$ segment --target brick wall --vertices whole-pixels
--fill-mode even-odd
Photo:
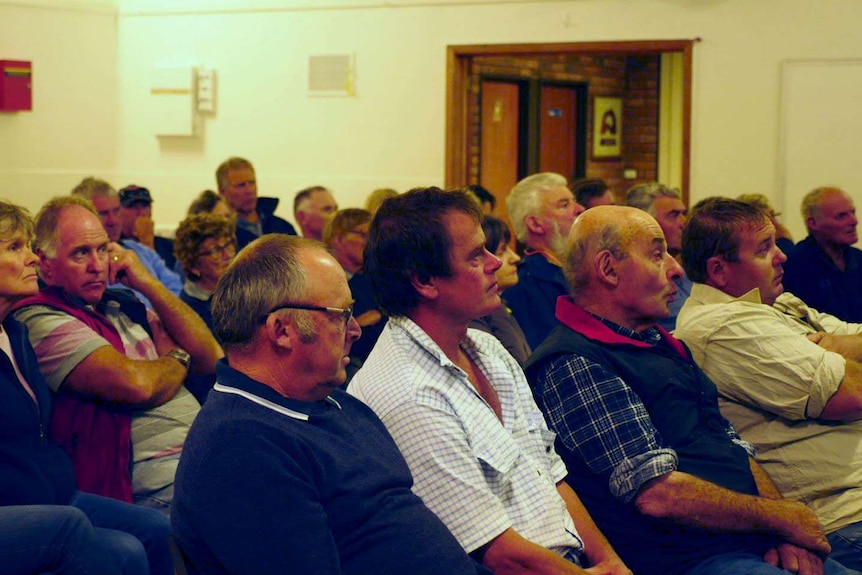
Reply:
[[[657,55],[553,55],[540,58],[524,57],[478,57],[474,59],[471,81],[470,120],[470,183],[478,183],[480,155],[480,77],[487,76],[558,82],[579,82],[588,83],[587,148],[586,177],[604,179],[618,198],[622,198],[629,187],[635,183],[656,180],[657,174],[658,81],[659,59]],[[593,161],[592,156],[592,101],[595,96],[623,97],[623,128],[622,157],[618,160]],[[623,180],[623,171],[626,167],[638,170],[637,181]]]

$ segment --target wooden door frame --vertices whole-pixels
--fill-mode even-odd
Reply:
[[[682,194],[686,204],[689,196],[692,71],[692,59],[693,45],[698,40],[660,40],[656,41],[638,41],[479,45],[459,45],[447,47],[446,139],[445,150],[445,184],[450,188],[469,184],[469,160],[468,156],[470,129],[468,113],[469,83],[474,58],[480,56],[539,56],[565,54],[610,54],[682,52],[684,61],[683,74]]]

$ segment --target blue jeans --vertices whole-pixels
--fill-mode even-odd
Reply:
[[[124,543],[118,535],[131,534],[143,544],[150,575],[173,575],[174,567],[167,538],[173,533],[169,521],[161,512],[112,499],[78,491],[73,496],[69,504],[83,511],[98,530],[107,537],[108,542],[112,547],[114,555],[126,555],[129,551],[119,546]],[[119,534],[103,533],[106,531],[123,532]],[[133,571],[124,570],[127,574]]]
[[[830,557],[845,566],[862,572],[862,523],[856,523],[847,526],[827,536],[827,538],[832,547],[832,552]]]
[[[60,575],[120,575],[120,570],[100,541],[96,531],[81,510],[69,506],[30,505],[0,507],[0,565],[5,575],[27,575],[48,571]]]
[[[787,575],[788,571],[771,566],[764,562],[762,557],[752,553],[738,552],[714,556],[702,562],[685,574],[688,575]],[[827,559],[824,563],[824,575],[851,575],[857,573],[844,567],[832,559]]]

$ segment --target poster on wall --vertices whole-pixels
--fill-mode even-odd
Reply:
[[[593,138],[592,155],[594,160],[604,160],[617,159],[621,157],[622,113],[622,98],[602,97],[595,97],[593,101]]]

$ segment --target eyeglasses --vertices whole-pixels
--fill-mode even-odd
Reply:
[[[265,321],[266,318],[273,313],[282,309],[294,309],[312,311],[320,311],[341,314],[344,323],[347,324],[353,318],[354,304],[351,304],[345,308],[319,306],[315,306],[300,304],[291,304],[280,304],[262,316],[261,317],[261,321]]]
[[[218,255],[230,256],[234,254],[236,249],[236,242],[232,241],[227,243],[219,245],[209,250],[203,251],[198,253],[198,257],[203,258],[212,257]]]

